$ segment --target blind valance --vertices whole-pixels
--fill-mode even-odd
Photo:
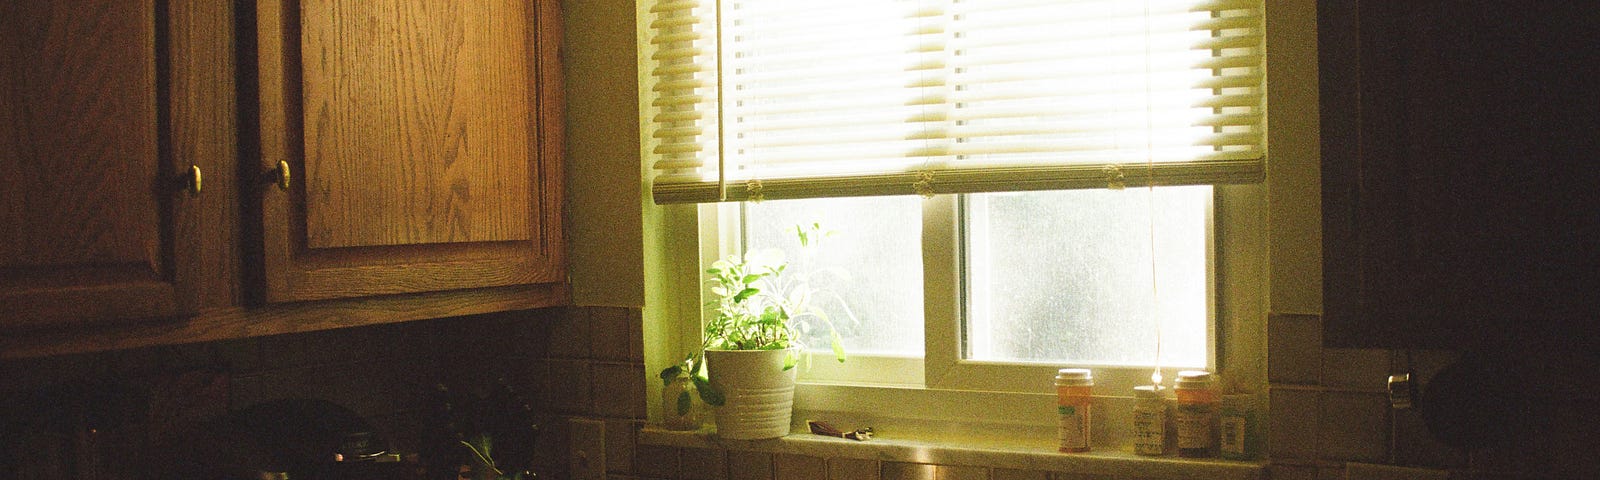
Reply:
[[[648,106],[653,195],[658,204],[788,198],[914,194],[1257,182],[1264,176],[1264,70],[1262,9],[1260,0],[810,0],[663,0],[651,6],[649,22],[651,73]]]

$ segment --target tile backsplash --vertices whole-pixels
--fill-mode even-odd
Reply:
[[[1274,315],[1268,318],[1268,370],[1271,400],[1269,446],[1274,478],[1345,478],[1344,462],[1389,464],[1451,471],[1451,478],[1490,479],[1545,479],[1600,478],[1600,459],[1584,447],[1600,436],[1600,416],[1575,414],[1600,403],[1600,389],[1592,386],[1574,396],[1574,401],[1540,413],[1563,427],[1539,434],[1539,438],[1507,447],[1466,452],[1437,442],[1428,432],[1419,409],[1394,410],[1389,407],[1385,379],[1392,373],[1410,372],[1420,391],[1435,374],[1459,358],[1455,352],[1435,350],[1334,349],[1322,347],[1320,315]]]
[[[637,444],[647,403],[639,308],[566,307],[199,344],[0,362],[0,423],[6,440],[0,443],[0,468],[19,478],[144,478],[140,465],[152,456],[138,450],[162,423],[198,418],[275,398],[312,397],[338,402],[365,416],[404,449],[412,444],[428,389],[440,382],[471,384],[503,379],[531,395],[542,417],[537,471],[544,479],[566,479],[599,469],[574,470],[569,423],[576,418],[602,432],[603,454],[598,456],[608,479],[904,479],[913,478],[1062,480],[1078,476],[977,465],[945,465]],[[1382,379],[1408,365],[1423,382],[1455,358],[1450,352],[1325,349],[1320,344],[1320,318],[1314,315],[1272,315],[1268,321],[1270,401],[1269,442],[1273,479],[1344,479],[1346,462],[1381,463],[1450,470],[1459,478],[1593,478],[1600,470],[1582,442],[1545,441],[1525,448],[1462,453],[1431,440],[1415,411],[1389,410]],[[104,424],[100,449],[119,453],[99,456],[82,452],[83,438],[73,431]],[[1560,419],[1577,432],[1595,432],[1600,419],[1573,413]]]
[[[147,452],[148,439],[182,419],[198,421],[264,401],[285,398],[318,398],[340,404],[365,417],[402,451],[414,451],[430,392],[439,383],[465,388],[493,385],[503,379],[535,403],[541,420],[539,470],[547,478],[566,478],[566,419],[577,415],[629,426],[643,422],[645,414],[642,353],[637,309],[568,307],[462,317],[226,341],[0,362],[0,472],[14,472],[15,478],[150,478],[149,460],[163,452]],[[85,448],[91,438],[99,438],[98,448]],[[58,398],[85,398],[83,402],[60,402]],[[92,427],[98,437],[84,435]]]

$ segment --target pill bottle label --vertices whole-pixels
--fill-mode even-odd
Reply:
[[[1246,418],[1234,416],[1220,418],[1220,443],[1219,448],[1222,453],[1242,456],[1246,454],[1245,447],[1247,428]]]
[[[1088,408],[1084,406],[1067,405],[1057,407],[1060,414],[1059,435],[1061,451],[1086,451],[1089,446],[1089,429]]]
[[[1212,445],[1212,433],[1211,422],[1215,411],[1210,404],[1179,404],[1176,410],[1175,421],[1177,429],[1178,445],[1179,449],[1209,449]]]
[[[1165,414],[1161,409],[1135,409],[1133,416],[1134,438],[1135,453],[1143,455],[1161,455],[1165,453]]]

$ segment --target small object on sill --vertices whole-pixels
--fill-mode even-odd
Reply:
[[[873,436],[873,429],[870,427],[866,427],[847,432],[841,430],[825,422],[808,420],[807,423],[812,434],[843,438],[860,441],[870,440]]]

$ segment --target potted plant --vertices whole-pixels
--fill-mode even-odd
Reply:
[[[713,406],[719,435],[732,439],[776,438],[789,432],[796,366],[805,351],[801,322],[815,320],[827,329],[834,357],[842,363],[845,359],[839,336],[825,313],[811,302],[821,292],[811,286],[810,273],[790,272],[782,249],[762,249],[717,260],[708,271],[711,293],[717,297],[703,331],[702,354],[692,354],[681,364],[662,371],[662,378],[669,388],[664,396],[677,396],[669,405],[668,417],[693,413],[687,389],[691,385],[706,404]],[[831,234],[816,224],[793,229],[803,251],[816,248],[819,240]]]

